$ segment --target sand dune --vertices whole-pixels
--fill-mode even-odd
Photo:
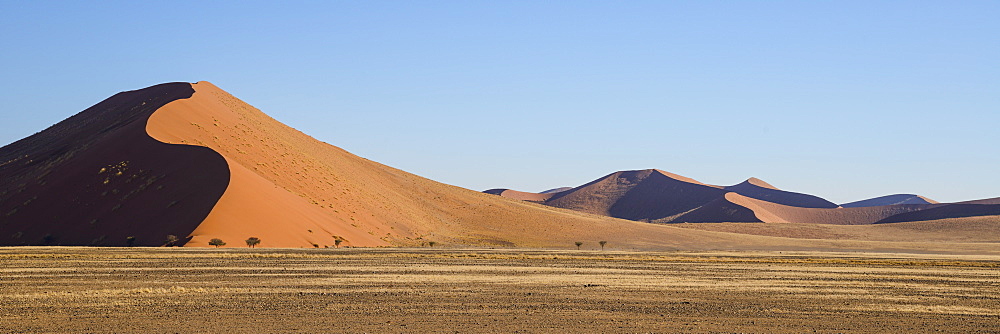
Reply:
[[[633,220],[642,220],[653,221],[679,214],[703,205],[723,195],[725,191],[715,186],[706,185],[697,181],[655,169],[616,172],[568,191],[558,193],[545,203],[547,205],[595,214]]]
[[[909,194],[897,194],[893,195],[889,195],[853,202],[842,204],[841,206],[846,208],[851,207],[861,207],[906,204],[937,204],[938,202],[919,195]]]

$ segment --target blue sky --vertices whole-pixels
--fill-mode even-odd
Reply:
[[[138,2],[0,1],[0,146],[41,130],[118,92],[170,81],[210,81],[288,125],[361,156],[435,180],[476,190],[503,187],[532,191],[579,185],[616,170],[659,168],[714,184],[735,184],[753,175],[787,190],[809,192],[840,203],[894,193],[918,193],[944,202],[1000,196],[1000,5],[997,1],[631,1],[494,1]]]

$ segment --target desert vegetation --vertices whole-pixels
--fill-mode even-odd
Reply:
[[[255,248],[256,245],[260,244],[261,240],[260,238],[255,237],[251,237],[246,240],[245,241],[248,247],[251,248]]]
[[[226,245],[226,244],[222,239],[216,238],[214,238],[209,241],[209,245],[215,246],[216,248]]]
[[[176,246],[176,245],[179,240],[178,236],[172,235],[167,235],[165,239],[164,244],[166,247],[171,247]]]

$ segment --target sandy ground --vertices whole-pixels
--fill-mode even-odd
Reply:
[[[878,253],[700,252],[661,252],[411,249],[251,249],[81,248],[0,248],[0,332],[511,332],[544,333],[571,329],[582,332],[934,332],[1000,332],[1000,256],[916,255]]]

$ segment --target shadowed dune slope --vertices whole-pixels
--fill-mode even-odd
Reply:
[[[1000,215],[1000,205],[996,204],[972,204],[956,203],[954,204],[943,204],[936,207],[914,212],[903,213],[885,218],[876,222],[881,223],[891,223],[936,220],[955,218],[986,216],[993,216]]]
[[[997,198],[992,198],[976,200],[965,201],[956,203],[954,204],[1000,204],[1000,197],[995,197]]]
[[[919,195],[909,194],[896,194],[892,195],[888,195],[844,204],[840,205],[845,208],[854,207],[864,207],[889,205],[910,204],[937,204],[938,202]]]
[[[194,230],[209,213],[229,184],[229,170],[225,161],[218,153],[203,147],[165,144],[149,137],[145,131],[146,120],[159,108],[173,101],[190,97],[194,92],[188,83],[169,83],[117,94],[43,131],[0,149],[0,245],[125,245],[127,236],[136,236],[135,245],[161,246],[168,234],[184,237]]]

